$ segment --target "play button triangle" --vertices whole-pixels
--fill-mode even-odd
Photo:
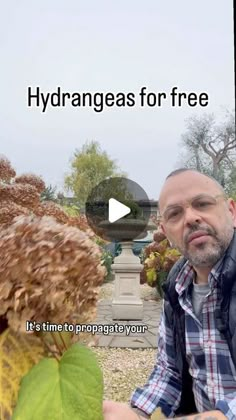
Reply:
[[[110,198],[109,201],[108,214],[108,218],[110,223],[113,223],[118,220],[125,216],[131,212],[131,209],[127,206],[123,204],[117,200],[113,198]]]

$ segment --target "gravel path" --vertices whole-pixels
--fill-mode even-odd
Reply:
[[[130,349],[108,348],[93,348],[93,350],[97,356],[100,367],[102,368],[104,381],[104,399],[109,399],[122,402],[128,402],[131,394],[137,386],[141,386],[144,385],[155,364],[156,354],[156,350],[152,349]]]
[[[141,386],[144,385],[155,364],[156,356],[156,349],[130,349],[95,347],[92,348],[96,355],[103,372],[104,382],[104,399],[110,399],[123,402],[128,402],[131,394],[137,386]],[[140,285],[141,294],[141,298],[145,300],[159,300],[156,290],[144,284],[145,285]],[[114,282],[103,284],[100,291],[99,299],[111,299],[114,287]]]

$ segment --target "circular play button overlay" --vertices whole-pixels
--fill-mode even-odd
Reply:
[[[105,180],[98,184],[91,192],[86,203],[86,215],[89,225],[96,234],[106,240],[111,241],[131,241],[138,238],[140,239],[146,236],[147,231],[154,228],[150,222],[151,208],[151,204],[146,193],[140,185],[130,179],[121,177],[114,177]]]

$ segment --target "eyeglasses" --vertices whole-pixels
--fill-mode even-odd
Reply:
[[[181,205],[172,205],[167,208],[163,213],[161,217],[166,224],[173,224],[179,222],[184,215],[186,207],[190,207],[200,213],[206,213],[214,209],[218,202],[219,198],[223,198],[226,199],[226,196],[223,194],[219,194],[215,196],[205,195],[207,194],[201,194],[187,201],[186,202],[185,206]]]

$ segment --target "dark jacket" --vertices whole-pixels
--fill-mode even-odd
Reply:
[[[188,364],[186,359],[185,336],[185,313],[178,301],[178,295],[175,289],[175,281],[178,274],[187,260],[182,257],[174,266],[170,272],[166,282],[163,286],[165,305],[165,309],[166,315],[173,326],[173,330],[176,348],[177,366],[182,375],[182,392],[180,406],[176,413],[185,415],[196,412],[196,408],[192,388],[192,379],[188,370]],[[236,229],[234,229],[234,236],[225,254],[221,273],[219,278],[221,290],[221,311],[215,311],[216,323],[217,328],[225,337],[228,343],[232,358],[236,368]]]

